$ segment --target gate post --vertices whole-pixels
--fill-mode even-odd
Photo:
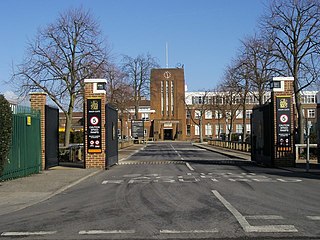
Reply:
[[[45,112],[46,98],[47,94],[43,92],[34,92],[29,94],[30,96],[30,102],[31,108],[35,109],[40,111],[40,119],[41,137],[41,167],[43,171],[45,168]]]
[[[106,132],[105,128],[106,116],[105,106],[106,104],[106,96],[105,85],[107,81],[104,79],[87,79],[83,82],[85,83],[84,104],[85,121],[84,128],[85,137],[84,141],[85,149],[85,168],[95,168],[106,169],[105,163],[106,155],[106,138],[105,140]]]
[[[293,97],[294,93],[293,86],[294,77],[274,77],[272,84],[272,93],[271,97],[273,110],[274,128],[274,139],[272,143],[273,153],[272,152],[273,164],[276,167],[291,167],[295,166],[294,149],[294,130]]]

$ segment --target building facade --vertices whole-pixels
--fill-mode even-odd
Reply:
[[[154,140],[186,140],[186,123],[185,118],[186,114],[185,103],[185,88],[184,69],[176,68],[167,68],[163,69],[151,69],[150,90],[150,106],[154,113],[151,120]]]

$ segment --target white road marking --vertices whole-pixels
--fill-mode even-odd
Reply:
[[[213,230],[188,230],[184,231],[174,230],[160,230],[160,233],[163,234],[182,234],[199,233],[215,233],[220,232],[216,229],[211,229]]]
[[[300,179],[277,179],[278,181],[286,183],[290,183],[301,182],[303,181]]]
[[[308,219],[315,221],[320,221],[320,216],[307,216]]]
[[[249,179],[241,178],[231,179],[232,178],[228,179],[229,181],[234,182],[251,182],[251,180]]]
[[[185,173],[185,176],[180,175],[176,177],[172,176],[162,176],[157,173],[152,173],[143,175],[141,174],[129,174],[121,176],[124,179],[114,179],[104,180],[101,184],[122,184],[128,181],[129,184],[134,183],[158,183],[167,182],[171,183],[180,182],[197,182],[206,179],[208,179],[214,182],[218,182],[223,179],[232,182],[262,183],[271,183],[275,182],[288,183],[298,183],[303,181],[299,179],[281,179],[283,178],[274,179],[262,175],[258,175],[254,173],[242,173],[238,174],[228,173],[194,173],[195,169],[191,165],[190,163],[184,162],[184,163],[188,168],[191,172]],[[190,181],[191,177],[195,181]]]
[[[214,190],[212,190],[212,192],[225,207],[229,210],[239,223],[245,232],[298,232],[298,230],[292,225],[273,225],[255,226],[251,226],[243,215],[225,199],[223,197],[218,191]]]
[[[5,232],[1,233],[1,236],[28,236],[45,235],[50,235],[55,234],[58,232],[56,231],[39,231],[35,232]]]
[[[186,165],[189,169],[190,171],[194,171],[194,167],[193,169],[192,167],[187,161]]]
[[[140,174],[130,174],[128,175],[123,175],[124,178],[131,178],[143,176]]]
[[[266,220],[280,220],[285,219],[281,216],[277,215],[254,215],[250,216],[245,216],[246,219],[259,220],[259,219]]]
[[[298,230],[292,225],[265,225],[263,226],[250,226],[245,228],[247,229],[243,229],[247,232],[252,232],[267,233],[271,233],[269,232],[276,233],[293,232],[298,232]]]
[[[184,160],[178,151],[174,148],[172,144],[170,144],[171,147],[180,158],[182,160]]]
[[[87,230],[89,231],[82,230],[84,231],[79,231],[79,235],[90,235],[107,234],[134,234],[135,232],[135,230]]]
[[[120,184],[124,182],[123,180],[106,180],[101,183],[103,184],[109,184],[107,183],[112,184]]]

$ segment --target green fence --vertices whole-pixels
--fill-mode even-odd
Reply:
[[[17,106],[12,106],[13,118],[13,126],[12,145],[10,150],[8,163],[5,165],[3,174],[0,178],[0,180],[5,180],[9,179],[22,177],[27,176],[34,173],[39,173],[41,169],[41,144],[40,121],[40,112],[33,110],[29,107]]]

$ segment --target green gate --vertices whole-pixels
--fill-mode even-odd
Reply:
[[[12,144],[7,164],[4,167],[3,175],[0,176],[0,180],[5,180],[15,178],[24,177],[35,173],[39,173],[41,169],[41,144],[40,121],[40,112],[32,109],[28,107],[16,106],[12,106],[13,116],[13,123]]]

